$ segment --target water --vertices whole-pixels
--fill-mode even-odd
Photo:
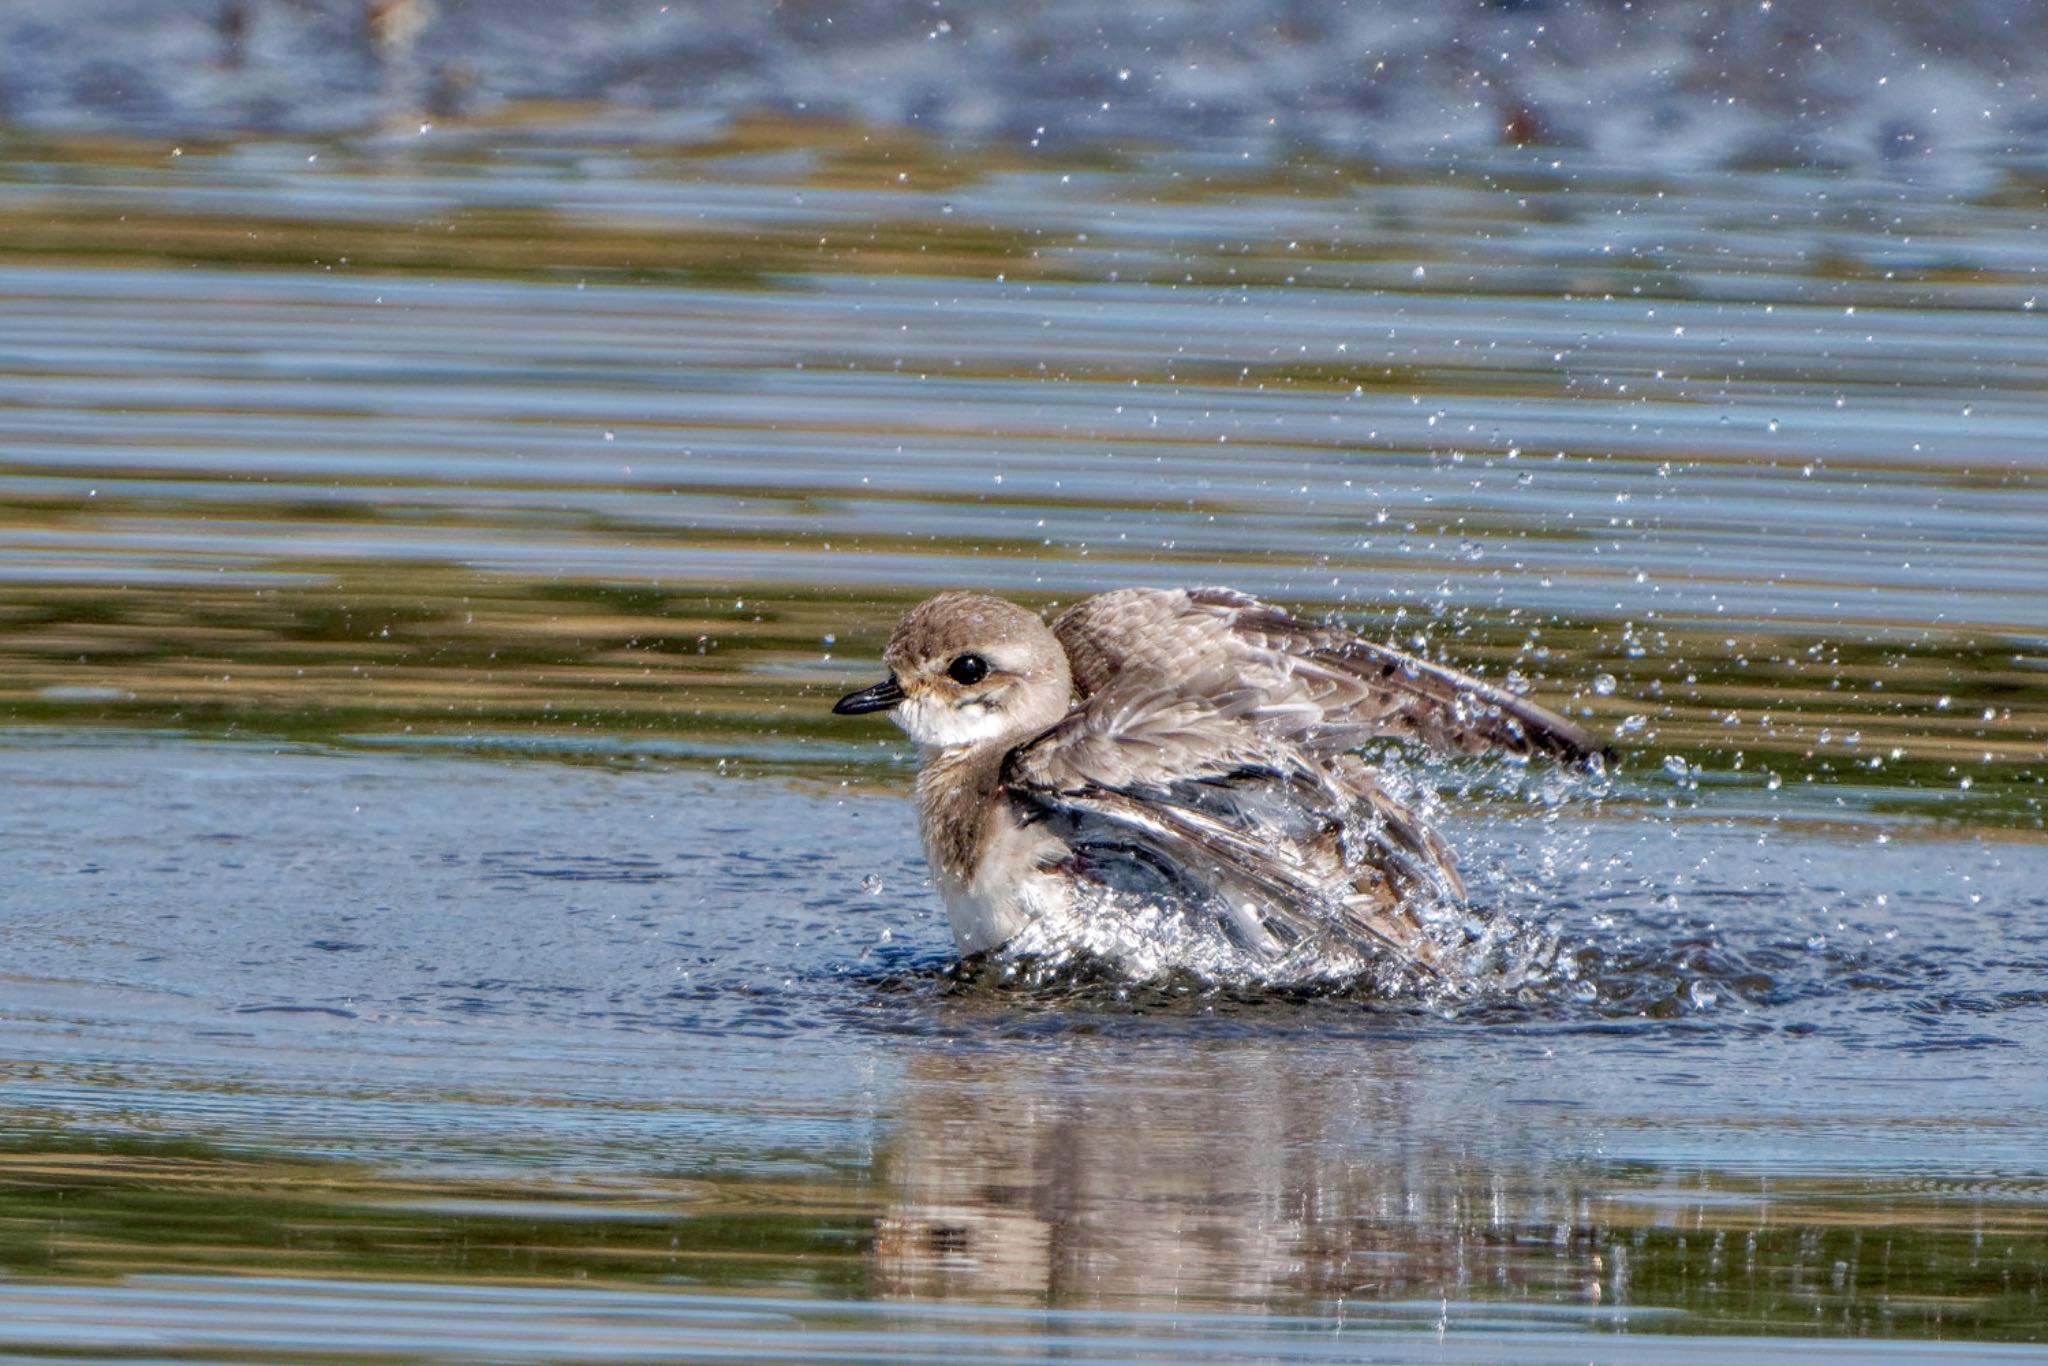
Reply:
[[[728,144],[617,153],[557,140],[18,149],[0,184],[0,643],[0,1351],[106,1359],[714,1357],[1310,1360],[1375,1354],[1473,1360],[2039,1352],[2048,1249],[2047,849],[2048,477],[2037,200],[2019,175],[1982,194],[1808,173],[1564,178],[1516,152],[1460,174],[1393,175],[1325,161],[1262,170],[1202,153],[984,168],[905,140],[931,190],[817,132],[750,124]],[[937,586],[988,586],[1041,606],[1126,582],[1226,582],[1531,688],[1615,739],[1625,763],[1604,792],[1533,768],[1443,767],[1451,836],[1481,899],[1553,925],[1570,971],[1534,990],[1454,1008],[960,969],[916,849],[901,739],[827,708],[872,671],[893,616]]]
[[[1041,0],[989,14],[972,6],[849,0],[834,5],[708,6],[588,0],[569,11],[541,0],[305,0],[301,3],[15,0],[0,18],[0,113],[31,128],[165,137],[372,134],[398,140],[482,123],[599,135],[610,144],[693,140],[761,112],[845,121],[863,144],[897,129],[998,144],[1027,155],[1053,148],[1224,145],[1264,160],[1304,148],[1367,160],[1447,166],[1506,143],[1581,163],[1691,171],[1707,167],[1819,165],[1982,185],[1989,161],[2044,152],[2039,90],[2048,52],[2036,11],[2024,0],[1904,0],[1858,8],[1649,0],[1613,5],[1526,0],[1460,5],[1394,0],[1363,6],[1148,0],[1107,10],[1086,0]]]

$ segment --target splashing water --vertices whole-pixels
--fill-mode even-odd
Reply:
[[[1578,974],[1577,959],[1560,955],[1560,935],[1551,925],[1503,911],[1480,913],[1442,902],[1411,909],[1430,946],[1427,963],[1329,938],[1303,941],[1276,958],[1246,948],[1228,934],[1219,919],[1125,893],[1105,892],[1075,908],[1042,916],[985,961],[996,982],[1018,982],[1036,991],[1066,987],[1085,989],[1106,981],[1141,987],[1181,986],[1195,990],[1367,1000],[1438,1011],[1543,998]]]
[[[1248,947],[1229,931],[1221,914],[1106,887],[1039,917],[985,962],[997,983],[1023,983],[1035,991],[1090,987],[1107,980],[1126,985],[1370,1000],[1409,1007],[1444,1010],[1551,996],[1578,976],[1578,956],[1561,952],[1560,932],[1544,919],[1543,884],[1575,860],[1570,846],[1583,839],[1582,827],[1561,830],[1555,820],[1560,783],[1548,772],[1524,795],[1526,768],[1511,767],[1504,776],[1444,762],[1435,771],[1461,772],[1458,796],[1481,790],[1515,793],[1547,807],[1545,837],[1536,852],[1543,880],[1510,876],[1506,862],[1496,858],[1478,872],[1483,899],[1463,902],[1447,893],[1413,896],[1402,909],[1421,929],[1424,952],[1415,956],[1363,946],[1334,934],[1304,939],[1277,956]],[[1423,773],[1396,759],[1378,769],[1383,787],[1425,821],[1437,825],[1450,817],[1445,799]]]

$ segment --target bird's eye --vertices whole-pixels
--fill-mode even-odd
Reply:
[[[949,666],[947,672],[949,677],[958,684],[971,685],[982,681],[990,670],[986,660],[978,655],[969,653],[956,657]]]

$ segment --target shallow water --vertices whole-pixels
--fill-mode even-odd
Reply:
[[[1392,178],[1334,164],[1256,175],[1192,155],[985,173],[919,151],[944,190],[905,188],[832,143],[710,154],[459,145],[443,157],[360,144],[23,156],[1,179],[0,524],[0,1171],[0,1351],[124,1358],[672,1357],[1314,1359],[1364,1354],[1522,1360],[1832,1349],[2026,1349],[2048,1323],[2048,843],[2042,842],[2048,659],[2048,353],[2036,293],[2040,201],[1782,173],[1601,186],[1504,160],[1495,177]],[[1441,769],[1455,841],[1482,901],[1554,923],[1574,972],[1537,990],[1453,1010],[959,970],[915,847],[902,742],[825,708],[871,672],[895,612],[936,586],[987,585],[1041,605],[1125,582],[1225,581],[1530,687],[1616,737],[1625,763],[1608,790],[1484,764]]]

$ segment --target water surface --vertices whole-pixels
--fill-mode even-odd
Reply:
[[[739,142],[628,155],[546,143],[35,150],[0,178],[0,818],[11,865],[0,899],[0,1344],[15,1354],[208,1359],[925,1356],[1548,1359],[1791,1351],[2038,1351],[2048,1256],[2048,846],[2043,843],[2048,477],[2037,197],[1789,173],[1600,182],[1506,153],[1482,174],[1394,176],[1326,160],[1258,170],[1197,155],[986,168],[906,139],[933,189],[832,139]],[[1455,1011],[960,971],[915,847],[905,745],[885,726],[828,716],[906,605],[939,586],[987,586],[1041,606],[1124,583],[1226,582],[1526,687],[1614,737],[1625,762],[1605,789],[1496,765],[1441,768],[1454,838],[1481,899],[1555,924],[1569,978]]]

